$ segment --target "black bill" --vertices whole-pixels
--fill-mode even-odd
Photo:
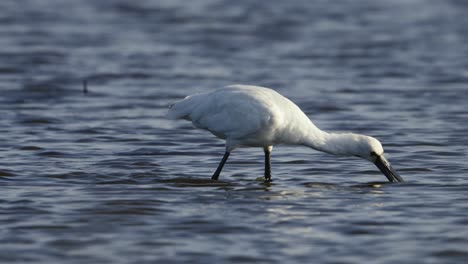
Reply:
[[[383,155],[382,155],[378,157],[377,158],[374,163],[380,170],[388,179],[391,182],[402,182],[404,181],[398,174],[391,166],[389,162],[387,161]]]

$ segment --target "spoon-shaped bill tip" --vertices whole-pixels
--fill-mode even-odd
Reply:
[[[390,164],[382,154],[381,156],[380,156],[376,159],[374,163],[380,170],[388,179],[391,182],[404,182],[404,181],[399,175],[392,167]]]

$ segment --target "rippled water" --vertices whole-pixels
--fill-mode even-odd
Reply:
[[[7,263],[221,263],[225,262],[266,263],[462,263],[468,256],[468,167],[467,163],[468,35],[468,4],[464,1],[408,0],[376,1],[235,1],[215,0],[193,1],[95,1],[24,0],[0,2],[0,206],[0,261]],[[323,129],[369,134],[381,139],[393,164],[407,182],[403,184],[389,184],[372,164],[354,158],[339,158],[299,147],[277,146],[273,153],[273,184],[266,185],[256,179],[264,174],[262,149],[243,149],[233,152],[218,183],[209,180],[224,151],[223,142],[183,121],[171,121],[164,118],[167,105],[189,94],[209,90],[233,83],[255,84],[271,87],[292,99]],[[83,93],[82,80],[88,80],[88,93]]]

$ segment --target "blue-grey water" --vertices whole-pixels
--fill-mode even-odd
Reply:
[[[98,1],[21,0],[0,2],[0,262],[9,263],[463,263],[468,257],[468,108],[468,2],[428,0],[352,1],[278,1],[224,0]],[[205,91],[235,83],[253,84],[271,87],[297,103],[320,128],[332,131],[351,131],[375,136],[383,142],[388,158],[406,181],[402,184],[388,184],[385,177],[370,163],[354,158],[335,157],[302,147],[277,146],[272,153],[273,184],[269,185],[258,180],[263,174],[263,151],[259,149],[240,149],[233,152],[218,182],[209,180],[224,152],[223,142],[205,131],[194,129],[189,122],[166,120],[167,106],[189,94]],[[83,93],[82,80],[88,80],[88,93]]]

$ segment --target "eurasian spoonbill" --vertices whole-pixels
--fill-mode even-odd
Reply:
[[[299,107],[290,100],[271,89],[262,87],[245,85],[232,85],[213,91],[189,96],[171,106],[168,114],[168,118],[191,120],[195,127],[207,130],[219,138],[226,140],[225,153],[212,177],[213,180],[217,180],[226,161],[233,150],[239,147],[262,147],[265,154],[265,167],[264,176],[266,181],[271,181],[271,174],[270,157],[273,145],[278,144],[303,145],[317,150],[336,155],[355,156],[368,160],[375,164],[390,182],[403,182],[403,180],[391,166],[384,156],[384,151],[380,142],[373,137],[351,133],[329,133],[318,129]]]

